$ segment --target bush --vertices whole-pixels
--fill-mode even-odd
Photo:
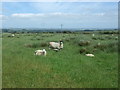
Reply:
[[[79,53],[80,51],[80,54],[84,54],[93,53],[93,51],[87,48],[84,48],[80,49]]]
[[[105,48],[107,48],[107,45],[98,45],[98,44],[93,47],[96,48],[97,48],[104,51]]]
[[[33,48],[44,47],[48,46],[48,44],[44,42],[40,43],[27,44],[23,45],[26,47]]]
[[[42,47],[44,47],[48,46],[48,44],[44,42],[40,43],[41,48]]]
[[[105,38],[101,37],[92,37],[93,40],[105,40]]]
[[[91,34],[91,32],[83,32],[83,34]]]
[[[119,34],[119,32],[117,31],[103,31],[98,33],[102,34]]]
[[[92,38],[93,40],[97,40],[99,38],[93,37]]]
[[[72,33],[72,31],[64,31],[61,33]]]
[[[111,42],[113,43],[99,45],[95,45],[94,48],[104,51],[109,52],[116,52],[118,49],[118,43],[115,43]]]
[[[9,35],[8,35],[7,37],[13,37]]]
[[[77,44],[80,46],[86,46],[90,45],[90,41],[83,41],[85,40],[81,41]]]
[[[85,54],[87,50],[86,48],[82,48],[81,50],[80,48],[80,54],[84,54],[83,53]]]

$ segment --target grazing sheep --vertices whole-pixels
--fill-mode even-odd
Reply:
[[[100,42],[96,45],[101,45]]]
[[[92,54],[85,54],[85,55],[90,57],[94,57],[94,55]]]
[[[16,35],[12,34],[11,36],[14,37]]]
[[[115,37],[116,40],[118,40],[118,37]]]
[[[94,35],[96,34],[92,34],[92,37],[96,36]]]
[[[60,49],[59,50],[63,48],[63,43],[60,39],[60,42],[49,42],[49,48],[52,48],[56,50],[56,49]]]
[[[44,49],[42,50],[37,50],[35,51],[35,55],[42,55],[46,56],[47,54],[46,50]]]

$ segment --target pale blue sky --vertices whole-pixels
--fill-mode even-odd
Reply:
[[[41,2],[37,3],[29,2],[4,2],[3,5],[2,10],[3,8],[3,13],[0,14],[0,17],[2,17],[3,23],[3,29],[4,27],[11,28],[60,28],[60,24],[63,24],[63,28],[116,28],[118,27],[117,22],[118,24],[118,3],[116,2]]]

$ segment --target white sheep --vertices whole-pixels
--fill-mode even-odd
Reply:
[[[52,49],[57,52],[58,51],[60,50],[58,49]]]
[[[60,49],[59,50],[63,48],[63,42],[61,41],[59,42],[49,42],[49,48],[52,48],[56,50],[56,49]]]
[[[92,34],[93,38],[95,35],[96,34]]]
[[[100,41],[97,45],[101,46],[99,45],[101,45]]]
[[[118,37],[118,36],[116,36],[115,38],[117,41]]]
[[[92,54],[85,54],[85,55],[90,57],[94,57],[94,55]]]
[[[12,34],[11,36],[14,37],[16,35]]]
[[[42,50],[36,50],[34,55],[42,55],[46,56],[47,54],[46,50],[44,49]]]

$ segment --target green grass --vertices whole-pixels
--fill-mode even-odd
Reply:
[[[103,51],[99,49],[96,52],[92,53],[96,56],[94,58],[88,57],[83,54],[80,54],[79,52],[81,48],[86,48],[89,50],[94,50],[93,46],[100,42],[101,44],[105,44],[109,45],[111,43],[116,43],[115,36],[108,35],[113,39],[107,39],[105,35],[102,35],[96,34],[95,37],[102,37],[106,39],[102,40],[98,39],[96,40],[92,39],[92,35],[90,34],[83,34],[77,33],[76,35],[74,34],[52,34],[54,35],[46,34],[39,34],[37,35],[33,34],[27,35],[29,34],[20,34],[18,39],[16,36],[12,38],[6,36],[10,34],[8,33],[3,33],[2,54],[2,61],[3,73],[2,82],[3,88],[116,88],[118,85],[118,59],[117,46],[109,47],[107,48]],[[59,41],[59,39],[63,39],[64,41],[64,47],[61,51],[57,52],[53,51],[54,50],[49,50],[48,46],[43,47],[39,46],[30,48],[31,47],[25,47],[25,44],[32,44],[47,43],[50,41]],[[46,57],[42,56],[36,56],[34,55],[34,51],[38,49],[43,49],[44,47],[47,51],[47,55]],[[88,40],[90,41],[90,45],[86,46],[79,46],[78,43],[81,40]],[[69,42],[64,40],[69,39]]]

